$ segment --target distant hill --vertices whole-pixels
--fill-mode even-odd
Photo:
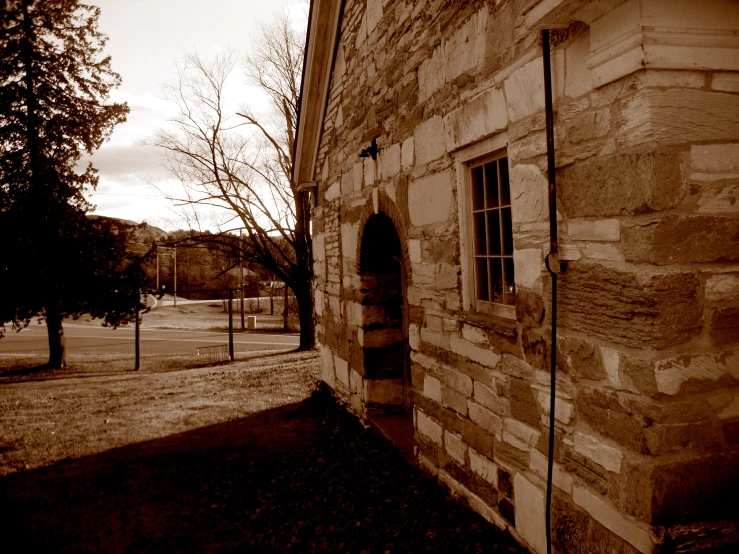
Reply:
[[[140,243],[144,245],[150,246],[154,241],[159,242],[166,242],[168,239],[168,233],[161,229],[145,222],[137,223],[133,221],[97,215],[88,215],[88,218],[103,220],[109,222],[114,228],[129,229],[132,231],[131,242]]]

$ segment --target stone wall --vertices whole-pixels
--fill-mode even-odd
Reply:
[[[739,29],[739,6],[729,1],[612,0],[593,4],[570,2],[554,15],[567,27],[554,31],[552,55],[561,256],[568,266],[560,279],[553,517],[557,552],[623,552],[688,551],[737,539],[739,460],[739,108],[739,51],[730,29]],[[315,300],[323,379],[362,416],[372,404],[397,403],[398,388],[364,375],[362,354],[377,307],[363,302],[359,255],[366,222],[375,213],[385,213],[397,228],[405,271],[414,419],[420,464],[493,523],[508,528],[536,552],[545,552],[544,505],[547,464],[550,348],[550,280],[542,264],[549,247],[542,58],[536,24],[548,16],[538,1],[346,0],[316,168],[317,202],[314,212]],[[472,312],[460,226],[460,159],[502,144],[508,151],[513,214],[517,300],[515,319]],[[380,148],[378,159],[358,157],[375,137]],[[695,43],[686,47],[676,37],[691,33]]]

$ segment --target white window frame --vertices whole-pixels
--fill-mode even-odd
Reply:
[[[454,153],[458,195],[457,193],[459,215],[462,282],[463,310],[484,313],[510,319],[516,320],[516,306],[490,302],[479,303],[476,298],[474,277],[474,234],[472,212],[472,199],[470,163],[480,159],[500,154],[507,157],[508,133],[504,132],[464,148]]]

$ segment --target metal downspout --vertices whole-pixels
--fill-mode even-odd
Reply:
[[[550,387],[549,439],[546,500],[546,524],[547,554],[551,554],[552,550],[551,507],[555,432],[554,431],[555,419],[557,336],[557,293],[558,275],[560,268],[558,245],[555,162],[553,107],[552,102],[552,86],[549,29],[544,29],[541,33],[543,52],[544,83],[546,126],[547,160],[550,236],[550,251],[545,261],[547,269],[551,276],[551,354]]]

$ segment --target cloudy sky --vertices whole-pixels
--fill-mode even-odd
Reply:
[[[89,0],[101,8],[99,27],[109,38],[105,52],[112,56],[112,68],[122,76],[122,86],[113,93],[112,100],[127,102],[131,111],[126,122],[116,127],[111,138],[91,159],[100,172],[100,185],[89,197],[97,209],[93,213],[148,223],[170,230],[187,227],[178,210],[162,193],[177,195],[177,185],[165,171],[156,147],[144,145],[157,129],[165,127],[167,118],[176,112],[175,108],[163,99],[162,86],[176,78],[175,61],[185,53],[194,51],[206,58],[228,49],[244,52],[248,51],[251,39],[261,22],[268,22],[278,10],[285,10],[298,19],[305,10],[305,0],[265,1],[261,0],[150,0]],[[268,109],[265,98],[255,89],[244,85],[240,76],[235,75],[233,89],[258,113]]]

